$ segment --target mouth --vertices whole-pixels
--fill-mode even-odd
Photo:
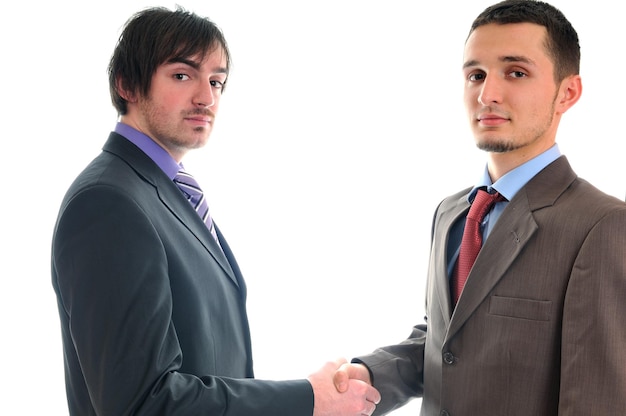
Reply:
[[[476,116],[476,120],[479,125],[490,127],[499,126],[506,123],[510,121],[509,118],[505,117],[495,114],[484,114]]]
[[[185,120],[195,125],[200,125],[204,126],[213,124],[212,123],[212,119],[210,117],[198,116],[195,116],[191,117],[186,117]]]

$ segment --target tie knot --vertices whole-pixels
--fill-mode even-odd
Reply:
[[[199,199],[202,196],[203,192],[195,178],[185,171],[181,169],[176,175],[173,180],[185,195],[189,198]]]
[[[483,189],[479,189],[477,192],[467,217],[473,219],[477,221],[482,221],[486,214],[496,202],[504,201],[505,199],[500,193],[496,192],[492,194]]]

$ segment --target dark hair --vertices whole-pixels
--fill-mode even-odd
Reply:
[[[149,92],[153,75],[160,64],[180,58],[189,58],[198,55],[203,58],[217,49],[221,48],[226,59],[226,70],[230,69],[231,61],[229,49],[222,31],[210,20],[178,7],[173,11],[159,6],[138,12],[127,21],[110,60],[108,71],[110,92],[113,105],[121,116],[127,113],[127,101],[118,93],[118,84],[124,90],[146,96]]]
[[[571,24],[560,10],[545,2],[534,0],[506,0],[486,8],[473,22],[469,34],[482,25],[491,24],[531,23],[540,25],[546,28],[547,32],[546,47],[548,54],[553,60],[555,68],[555,82],[560,83],[566,76],[579,74],[580,66],[580,47],[577,33]]]

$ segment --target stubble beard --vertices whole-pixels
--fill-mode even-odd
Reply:
[[[203,147],[207,143],[210,133],[210,125],[207,127],[195,127],[192,129],[193,133],[203,137],[197,138],[185,137],[184,129],[174,124],[169,122],[168,114],[164,114],[154,103],[149,96],[141,109],[144,118],[147,122],[154,139],[167,148],[185,152]],[[181,111],[180,120],[191,115],[209,115],[214,118],[214,114],[208,110],[197,109],[193,111]]]
[[[487,137],[479,138],[476,143],[477,148],[486,152],[497,153],[505,153],[514,151],[530,145],[542,139],[546,132],[550,127],[553,121],[554,115],[554,104],[550,112],[550,116],[543,125],[538,125],[526,134],[525,138],[521,137],[502,137],[495,133],[485,135]]]
[[[486,152],[499,153],[503,153],[515,150],[522,145],[516,145],[513,141],[504,139],[498,139],[494,141],[492,140],[484,140],[478,141],[476,145],[478,149]]]

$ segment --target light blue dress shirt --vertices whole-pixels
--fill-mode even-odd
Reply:
[[[556,143],[551,148],[539,155],[507,173],[494,183],[492,182],[486,166],[479,180],[467,196],[468,202],[472,203],[479,188],[486,187],[489,192],[497,191],[506,198],[506,201],[496,203],[489,213],[485,217],[481,225],[483,234],[483,241],[485,241],[508,203],[517,193],[520,189],[538,173],[561,156],[561,152]],[[450,240],[449,244],[454,244],[456,248],[455,253],[448,266],[448,275],[452,277],[452,271],[460,250],[462,232],[456,233],[459,237]],[[458,226],[464,227],[464,218]]]

